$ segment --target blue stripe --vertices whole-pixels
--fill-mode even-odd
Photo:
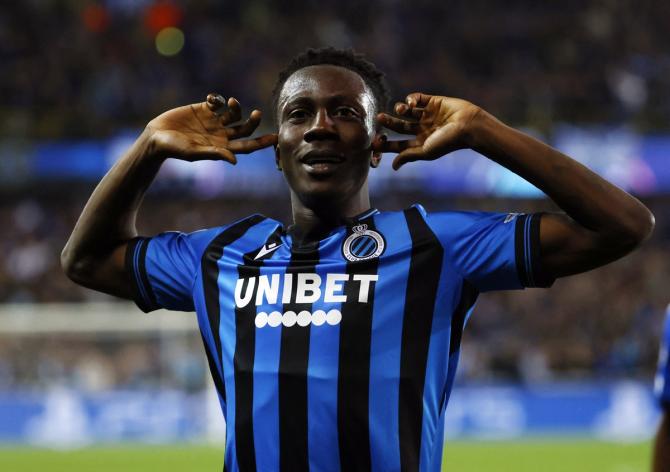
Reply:
[[[421,435],[421,452],[419,465],[421,471],[439,471],[442,457],[444,421],[443,413],[446,407],[445,396],[449,394],[458,362],[458,352],[450,356],[450,341],[453,337],[451,332],[452,326],[452,317],[459,303],[463,281],[453,269],[451,260],[444,256],[441,268],[437,294],[434,305],[430,339],[428,350],[423,396],[424,404]],[[449,286],[449,291],[443,288]]]
[[[277,373],[279,368],[282,327],[271,328],[267,326],[263,328],[256,328],[256,334],[254,368],[253,424],[257,471],[280,470],[280,462],[278,441],[279,435],[279,405],[278,392],[279,386]],[[284,261],[290,257],[287,246],[285,245],[274,252],[261,268],[261,275],[281,274],[282,280],[286,270],[286,264],[278,262],[274,265],[273,260],[281,257]],[[282,281],[279,288],[278,302],[275,306],[265,303],[257,308],[257,313],[263,311],[268,314],[272,311],[281,311],[282,307],[281,298],[284,286]]]
[[[385,250],[386,255],[393,254],[394,247],[406,246],[406,251],[401,258],[397,252],[386,260],[381,255],[378,273],[380,282],[376,284],[374,298],[376,302],[373,309],[370,370],[369,411],[369,422],[371,450],[371,463],[373,471],[400,470],[400,455],[398,414],[400,357],[402,330],[407,278],[409,270],[411,246],[406,243],[411,240],[403,214],[399,212],[374,217],[376,229],[384,236],[389,247]]]
[[[368,238],[369,237],[363,236],[355,240],[352,245],[352,251],[356,252],[367,242]]]
[[[194,289],[194,305],[199,326],[203,339],[209,352],[213,354],[212,358],[216,367],[217,372],[211,372],[212,376],[217,375],[221,378],[222,369],[221,360],[216,355],[216,349],[213,337],[213,333],[208,320],[203,287],[202,282],[201,272],[198,273],[199,282],[197,280]],[[224,398],[217,393],[222,411],[225,419],[226,411],[226,403]]]
[[[220,323],[217,331],[221,341],[222,351],[221,361],[225,377],[227,399],[226,406],[226,466],[233,470],[238,469],[235,441],[235,382],[233,361],[236,341],[235,306],[234,291],[238,276],[238,265],[242,263],[243,255],[262,244],[267,236],[275,229],[276,223],[266,219],[251,228],[241,237],[231,244],[225,247],[221,258],[218,262],[219,274],[218,280],[219,290],[219,303],[221,314]]]
[[[327,322],[319,326],[310,326],[310,338],[307,389],[308,387],[308,457],[311,470],[340,471],[337,413],[338,371],[340,325],[331,326]],[[321,242],[319,249],[319,259],[321,263],[314,268],[322,280],[322,289],[325,289],[327,273],[346,273],[346,262],[341,256],[342,237],[332,237]],[[342,303],[325,303],[323,292],[320,300],[313,304],[312,313],[319,309],[327,312],[332,309],[342,310]],[[338,234],[345,233],[342,228]],[[335,295],[344,293],[340,291]]]
[[[359,253],[360,257],[365,257],[371,254],[373,252],[369,250],[376,244],[375,240],[371,238],[367,238],[364,244],[360,248]]]

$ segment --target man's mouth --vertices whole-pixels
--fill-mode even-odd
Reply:
[[[314,175],[326,175],[332,173],[346,159],[340,154],[331,152],[317,151],[313,151],[308,153],[302,158],[300,160],[307,172]]]

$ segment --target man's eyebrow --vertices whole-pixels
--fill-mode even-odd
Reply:
[[[297,105],[309,103],[312,103],[313,101],[312,99],[306,96],[300,96],[292,98],[291,98],[286,101],[284,106],[286,107],[292,105]]]

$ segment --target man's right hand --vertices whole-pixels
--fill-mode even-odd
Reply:
[[[158,116],[146,125],[151,139],[151,150],[154,155],[163,158],[175,158],[188,161],[211,160],[224,160],[236,165],[237,160],[234,153],[248,153],[277,144],[277,134],[269,134],[253,139],[238,139],[249,137],[257,128],[261,119],[261,111],[253,110],[247,120],[234,126],[243,118],[239,102],[234,98],[228,98],[227,105],[223,96],[216,94],[208,94],[206,101],[172,109]]]

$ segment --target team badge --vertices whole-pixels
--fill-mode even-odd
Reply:
[[[353,233],[345,240],[342,248],[343,254],[347,260],[354,262],[379,257],[383,252],[385,248],[385,241],[381,234],[373,230],[369,230],[367,224],[361,224],[353,227]]]

